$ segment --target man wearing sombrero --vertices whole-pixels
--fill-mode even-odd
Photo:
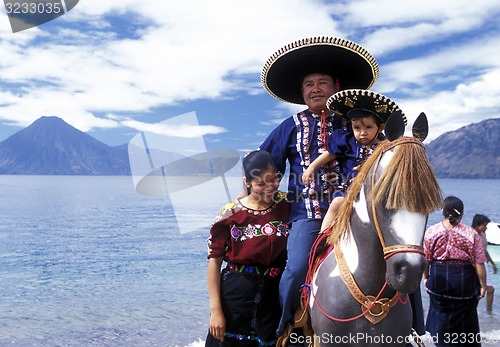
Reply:
[[[270,57],[262,69],[261,80],[264,87],[271,95],[282,101],[298,104],[305,104],[308,108],[282,122],[268,137],[259,148],[272,154],[280,172],[285,173],[287,160],[290,168],[288,192],[288,199],[291,203],[290,230],[288,241],[288,261],[280,283],[280,297],[282,308],[282,317],[276,333],[280,336],[286,325],[291,319],[300,302],[300,287],[304,283],[308,267],[308,260],[310,249],[318,234],[324,216],[339,184],[338,168],[335,161],[324,166],[307,186],[302,183],[301,176],[311,162],[326,150],[326,140],[335,128],[347,127],[347,123],[327,109],[326,104],[329,97],[340,90],[353,88],[366,89],[370,88],[378,77],[378,63],[363,47],[345,39],[326,37],[318,37],[300,40],[283,47]]]

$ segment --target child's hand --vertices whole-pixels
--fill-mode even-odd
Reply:
[[[302,182],[304,185],[308,185],[309,183],[313,181],[314,170],[310,167],[309,166],[303,174],[302,177]]]

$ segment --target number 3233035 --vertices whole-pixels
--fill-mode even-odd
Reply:
[[[19,2],[5,3],[6,10],[8,14],[54,14],[58,14],[64,12],[61,2],[54,1],[56,2]]]

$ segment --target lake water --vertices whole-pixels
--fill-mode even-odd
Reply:
[[[206,285],[206,240],[209,227],[181,234],[175,224],[174,211],[165,197],[140,195],[135,192],[131,177],[47,176],[0,176],[0,209],[1,213],[0,236],[0,346],[177,346],[200,345],[207,333],[209,312]],[[499,223],[498,197],[500,193],[500,180],[439,180],[445,195],[454,194],[462,198],[466,207],[464,222],[469,224],[474,213],[483,213]],[[497,292],[493,316],[488,316],[482,301],[479,308],[482,332],[500,339],[500,274],[493,277]],[[192,211],[186,211],[194,220],[214,215],[220,205],[196,206]],[[500,246],[489,246],[492,255],[500,264]],[[429,224],[442,219],[438,212],[430,216]],[[424,307],[429,300],[424,292]]]

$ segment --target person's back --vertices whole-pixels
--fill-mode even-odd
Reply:
[[[424,253],[428,265],[424,273],[424,287],[429,295],[429,306],[426,324],[426,330],[432,335],[437,347],[448,346],[449,336],[470,336],[467,346],[480,346],[480,333],[477,309],[478,302],[486,293],[486,276],[484,263],[486,259],[479,235],[470,227],[461,222],[464,210],[463,202],[455,196],[450,196],[444,199],[442,213],[445,220],[428,228],[424,237]]]

